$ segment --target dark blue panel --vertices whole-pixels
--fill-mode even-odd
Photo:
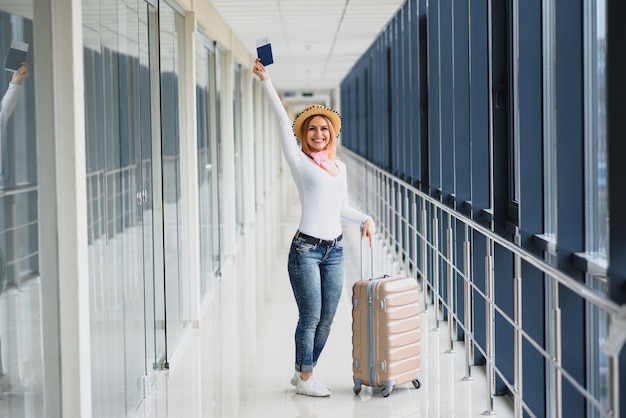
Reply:
[[[544,282],[542,274],[525,262],[522,265],[522,324],[525,332],[542,347],[546,348],[545,335],[545,320],[544,316],[545,308]],[[525,367],[523,371],[523,386],[524,401],[536,416],[545,416],[546,389],[545,380],[545,362],[543,356],[525,339],[522,347],[523,365],[542,365],[542,367]]]
[[[440,111],[439,88],[439,55],[438,46],[439,42],[438,11],[438,5],[429,4],[427,26],[428,24],[428,85],[429,133],[428,137],[429,145],[429,172],[430,182],[428,191],[432,194],[439,189],[441,189],[440,164],[440,134],[439,117]]]
[[[556,4],[556,81],[557,106],[556,111],[557,139],[557,155],[558,243],[558,259],[559,267],[573,274],[577,273],[570,263],[572,253],[584,250],[584,207],[583,192],[584,188],[583,129],[583,65],[582,18],[582,0],[573,0],[566,5]]]
[[[470,165],[469,114],[469,46],[468,41],[469,37],[468,0],[454,0],[454,38],[453,42],[454,50],[454,133],[455,191],[457,209],[461,211],[463,202],[470,201]]]
[[[430,156],[429,131],[429,116],[428,51],[428,17],[426,4],[428,0],[419,0],[420,4],[419,11],[419,28],[418,32],[419,42],[419,100],[420,106],[419,115],[420,127],[419,125],[420,155],[420,189],[425,192],[428,192],[430,185],[430,167],[429,160]]]
[[[472,260],[471,264],[472,268],[472,278],[474,286],[484,294],[486,289],[485,282],[486,273],[485,264],[486,254],[487,256],[486,240],[484,236],[479,233],[474,233],[472,243]],[[486,347],[486,325],[485,321],[486,315],[486,304],[481,295],[477,292],[473,291],[474,307],[474,335],[477,345],[482,347]],[[474,352],[474,364],[481,365],[485,363],[485,359],[477,348]]]
[[[403,158],[404,162],[403,167],[403,179],[407,181],[411,181],[412,164],[410,159],[413,157],[411,124],[414,114],[413,105],[414,101],[411,96],[412,92],[411,83],[411,73],[413,60],[411,54],[411,36],[410,13],[410,2],[407,1],[403,6],[402,21],[402,32],[401,36],[402,44],[402,57],[401,61],[402,69],[402,84],[401,88],[402,96],[402,107],[404,110],[402,113],[402,138],[404,146]]]
[[[513,259],[511,253],[507,250],[498,245],[495,246],[494,269],[494,297],[496,305],[510,318],[513,318]],[[511,324],[503,317],[501,313],[497,312],[495,316],[495,345],[497,354],[496,359],[496,366],[509,382],[514,382],[514,371],[513,330]],[[501,395],[506,394],[506,389],[505,385],[499,376],[496,385],[496,394]]]
[[[623,185],[626,174],[626,166],[623,162],[623,158],[626,153],[626,141],[622,138],[626,128],[626,103],[624,99],[626,95],[626,54],[620,53],[607,55],[607,68],[608,86],[607,90],[608,122],[608,147],[610,151],[608,156],[609,214],[623,213],[626,206],[626,196]],[[610,295],[612,299],[621,304],[626,303],[626,244],[626,216],[611,217],[609,237],[610,241],[609,250],[610,265],[609,269],[610,283]],[[620,0],[608,0],[608,39],[626,39],[626,26],[623,22],[626,17],[626,3]],[[621,380],[620,385],[622,405],[621,410],[626,412],[626,361],[620,361],[620,372]]]
[[[487,0],[472,0],[470,6],[470,40],[471,46],[470,69],[471,76],[470,85],[470,111],[471,169],[472,194],[471,198],[473,215],[475,219],[480,220],[481,210],[490,208],[489,199],[489,127],[488,46]]]
[[[388,49],[389,59],[388,63],[389,77],[389,81],[387,94],[389,98],[389,106],[388,110],[389,114],[389,133],[391,158],[390,160],[389,171],[397,176],[399,175],[400,163],[401,147],[398,122],[401,111],[399,104],[399,79],[398,75],[400,66],[399,58],[398,39],[398,26],[399,28],[398,16],[395,16],[390,23],[389,28],[389,45]]]
[[[452,3],[448,1],[443,1],[439,3],[439,33],[440,105],[440,127],[441,133],[440,137],[441,143],[441,180],[444,202],[455,194],[454,179],[454,99],[453,54],[453,41],[452,37],[453,31]]]
[[[492,114],[493,121],[492,125],[493,137],[493,190],[495,230],[501,234],[510,235],[506,227],[509,220],[509,209],[512,197],[511,188],[511,165],[512,153],[510,124],[511,120],[510,107],[510,68],[511,54],[509,41],[512,28],[511,19],[508,7],[510,3],[502,1],[498,2],[491,2],[492,16],[492,78],[493,85],[491,89],[493,95]]]
[[[584,302],[580,297],[563,286],[559,286],[562,324],[562,333],[561,337],[564,345],[567,349],[562,350],[562,363],[563,367],[580,385],[585,386],[585,372],[584,370],[586,362],[585,345],[585,327]],[[572,417],[581,416],[580,412],[585,410],[585,401],[582,395],[567,381],[563,378],[563,399],[568,401],[563,402],[563,417]]]
[[[522,233],[522,245],[531,250],[535,250],[532,240],[533,235],[544,231],[543,226],[543,186],[542,173],[543,161],[541,157],[543,153],[543,145],[542,141],[543,131],[542,56],[542,43],[541,32],[536,29],[542,25],[542,0],[528,0],[519,3],[519,71],[518,78],[519,82],[518,101],[519,105],[520,181],[521,194],[520,199],[520,225]]]
[[[584,207],[583,110],[583,83],[582,0],[570,0],[567,5],[557,2],[555,7],[556,29],[556,98],[558,105],[556,111],[557,137],[557,212],[558,224],[557,228],[558,246],[557,258],[560,269],[582,279],[582,275],[571,266],[570,261],[572,253],[584,250]],[[578,383],[585,385],[585,365],[584,306],[580,298],[562,288],[561,299],[562,318],[566,318],[568,326],[563,327],[562,339],[567,342],[568,349],[563,351],[563,366]],[[585,400],[571,385],[563,383],[563,399],[567,399],[563,406],[563,416],[577,416],[585,407]]]
[[[419,15],[418,0],[409,0],[409,31],[410,41],[408,44],[410,65],[407,79],[410,86],[410,90],[409,99],[411,112],[409,117],[410,145],[410,166],[409,177],[413,186],[417,186],[421,176],[420,128],[420,97],[419,84],[421,75],[420,72],[420,57],[421,49],[418,38],[419,28]]]
[[[542,45],[541,32],[536,29],[542,25],[542,0],[529,0],[519,3],[519,88],[518,92],[519,114],[520,168],[520,223],[523,246],[541,256],[532,244],[532,234],[543,232],[543,214],[542,145],[543,128]],[[545,347],[545,308],[544,285],[541,274],[524,262],[522,270],[522,301],[523,317],[522,322],[525,332]],[[524,400],[531,410],[539,416],[545,413],[546,395],[544,367],[525,367],[523,375],[523,386]],[[523,364],[544,364],[544,359],[526,341],[523,345]]]
[[[609,213],[623,213],[626,206],[626,193],[624,193],[623,183],[626,178],[626,166],[623,162],[623,157],[626,153],[626,143],[623,139],[623,134],[626,130],[626,107],[624,99],[626,95],[626,53],[608,54],[607,64],[608,82],[608,147],[610,151],[608,158],[609,188]],[[610,225],[609,266],[609,296],[618,303],[622,304],[626,303],[626,246],[626,216],[611,217]],[[626,39],[626,3],[620,0],[608,0],[608,39]],[[626,411],[626,350],[622,350],[619,360],[620,386],[620,411]]]

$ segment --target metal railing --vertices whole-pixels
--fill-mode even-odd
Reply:
[[[356,154],[344,148],[341,152],[342,159],[349,167],[349,188],[356,203],[376,219],[378,237],[395,259],[398,270],[422,280],[425,307],[429,298],[435,310],[436,328],[439,328],[439,316],[447,321],[450,351],[454,350],[454,343],[459,333],[463,335],[465,354],[464,380],[470,380],[475,354],[482,355],[487,379],[486,415],[494,414],[497,377],[504,385],[512,398],[515,416],[547,416],[563,418],[562,388],[565,381],[586,399],[587,416],[619,417],[619,358],[626,336],[626,307],[621,307],[604,295],[561,271],[517,244],[519,236],[512,242],[475,221],[368,162]],[[563,364],[560,296],[566,287],[587,306],[587,312],[595,312],[593,326],[609,334],[601,356],[606,358],[606,368],[598,369],[596,363],[583,359],[587,373],[604,373],[605,388],[595,384],[581,383]],[[542,275],[546,291],[537,297],[543,306],[546,323],[544,341],[539,341],[524,327],[522,303],[523,263],[527,263]],[[532,349],[543,358],[545,379],[545,411],[533,411],[523,398],[523,350]],[[507,281],[506,272],[499,271],[496,281],[494,264],[496,248],[506,250],[512,259],[512,307],[500,307],[495,300],[495,284]],[[512,375],[496,366],[496,314],[513,332]],[[476,283],[473,271],[476,263],[484,263],[484,286]],[[478,321],[484,321],[484,342],[479,341],[474,331]],[[478,318],[475,309],[478,303],[484,306],[484,318]],[[476,241],[486,247],[476,252]],[[486,255],[483,259],[474,252]]]

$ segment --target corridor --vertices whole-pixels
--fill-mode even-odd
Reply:
[[[380,417],[443,418],[480,417],[487,410],[486,383],[482,368],[472,368],[473,380],[464,381],[464,351],[462,342],[455,342],[454,353],[447,352],[447,324],[440,321],[439,331],[435,329],[435,313],[431,304],[422,315],[422,366],[420,374],[421,388],[417,390],[410,384],[397,387],[387,399],[366,386],[357,397],[353,392],[351,361],[351,285],[360,275],[358,226],[350,224],[344,226],[346,277],[344,292],[329,341],[316,370],[317,377],[332,388],[331,398],[315,398],[297,395],[289,380],[293,372],[293,334],[297,318],[297,311],[287,276],[286,261],[290,239],[297,226],[299,208],[295,189],[289,177],[280,181],[268,199],[269,205],[259,211],[257,229],[245,234],[237,258],[226,269],[224,276],[214,286],[211,299],[205,306],[201,327],[190,331],[172,357],[169,371],[158,372],[150,395],[139,408],[136,417],[272,417]],[[513,416],[512,408],[505,398],[496,398],[494,410],[499,418]],[[375,265],[391,269],[393,265],[378,244],[375,248]]]

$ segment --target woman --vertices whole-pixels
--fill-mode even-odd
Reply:
[[[363,237],[368,237],[371,247],[375,228],[372,218],[348,205],[346,166],[336,158],[337,137],[341,128],[341,119],[338,113],[320,105],[310,106],[297,116],[292,126],[288,116],[273,86],[265,68],[257,58],[252,72],[258,76],[279,122],[282,150],[298,189],[302,211],[299,226],[292,241],[288,261],[288,270],[291,284],[299,312],[299,318],[295,334],[295,372],[290,384],[296,386],[296,393],[312,396],[330,396],[330,389],[318,381],[313,374],[313,370],[326,343],[343,288],[344,265],[341,218],[361,223]]]

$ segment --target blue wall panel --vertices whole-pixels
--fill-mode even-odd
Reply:
[[[522,246],[543,258],[543,252],[534,247],[534,235],[544,233],[544,108],[543,73],[542,0],[448,0],[408,0],[342,82],[342,106],[346,128],[344,144],[386,170],[489,227],[510,241],[519,229]],[[584,93],[583,50],[583,0],[555,3],[556,69],[557,174],[558,268],[582,280],[584,275],[571,266],[572,254],[585,251]],[[564,327],[562,336],[569,346],[563,364],[580,384],[585,385],[585,308],[579,299],[563,290],[560,306],[568,322],[578,326]],[[522,299],[524,331],[540,344],[545,344],[546,321],[544,309],[544,277],[532,267],[523,263]],[[513,260],[509,252],[499,247],[496,252],[496,302],[507,315],[513,316]],[[611,220],[611,295],[626,302],[626,263],[620,264],[626,228]],[[546,416],[545,372],[541,367],[524,370],[524,400],[536,416]],[[508,381],[513,381],[513,329],[499,312],[496,319],[497,364]],[[481,236],[472,237],[472,279],[476,288],[484,293],[486,242]],[[431,239],[437,233],[443,253],[448,253],[446,238],[447,219],[439,211],[428,208],[428,224],[420,226]],[[485,346],[485,304],[475,291],[474,338],[479,345]],[[441,296],[447,296],[447,265],[428,247],[428,281],[433,284],[432,267],[438,265]],[[574,416],[584,410],[585,402],[570,385],[564,385],[564,416]],[[457,223],[452,250],[457,265],[461,264],[464,229]],[[462,278],[455,273],[457,299],[454,303],[457,316],[463,321]],[[523,363],[543,362],[530,344],[523,342]],[[396,228],[402,246],[414,254],[413,237]],[[612,185],[611,213],[619,213],[621,190]],[[625,178],[626,172],[609,166],[609,178]],[[623,113],[622,100],[613,99],[613,115]],[[624,15],[624,6],[617,0],[608,0],[611,7]],[[613,132],[624,132],[615,117],[612,126]],[[498,393],[507,392],[502,378],[498,383]],[[478,350],[474,351],[476,364],[484,362]],[[402,215],[411,218],[404,210],[404,201],[398,202]],[[438,216],[438,228],[433,231],[432,218]],[[613,150],[620,150],[620,144],[613,142]],[[620,77],[612,83],[624,84]],[[517,41],[519,56],[514,56]],[[623,69],[617,61],[614,68]]]

